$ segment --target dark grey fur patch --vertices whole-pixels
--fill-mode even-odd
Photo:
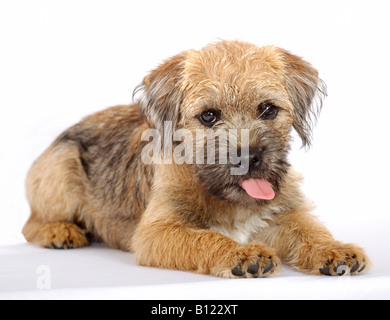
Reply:
[[[71,127],[58,137],[54,143],[55,147],[65,143],[75,143],[79,148],[79,157],[82,167],[85,172],[91,187],[87,189],[92,193],[94,199],[101,204],[97,206],[101,208],[107,205],[111,205],[113,209],[120,215],[123,210],[124,216],[128,214],[129,208],[145,208],[147,203],[149,187],[144,186],[145,182],[151,184],[153,173],[153,166],[146,166],[140,159],[141,150],[144,145],[141,141],[132,141],[133,131],[140,126],[143,121],[139,116],[136,120],[124,117],[117,117],[115,121],[110,121],[109,117],[104,124],[100,123],[102,127],[99,131],[96,129],[98,125],[93,121],[84,121]],[[134,212],[140,212],[140,210],[134,210]],[[146,175],[150,178],[145,179]]]

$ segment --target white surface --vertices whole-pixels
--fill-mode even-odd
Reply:
[[[389,240],[387,227],[378,225],[374,226],[376,231],[375,236],[368,236],[363,231],[369,226],[361,226],[355,224],[333,230],[336,236],[340,233],[348,234],[349,241],[356,237],[367,251],[375,266],[365,275],[336,277],[306,275],[282,265],[282,270],[278,276],[262,279],[225,279],[179,271],[143,267],[136,265],[133,254],[108,248],[98,244],[79,249],[60,250],[39,248],[30,244],[0,247],[0,299],[197,299],[254,299],[258,300],[265,299],[390,299],[390,251],[379,244]]]
[[[335,297],[356,295],[384,297],[388,292],[390,210],[388,205],[390,176],[389,133],[390,104],[388,94],[390,67],[388,1],[299,0],[295,1],[224,0],[154,1],[86,1],[15,0],[0,2],[0,246],[0,296],[49,297],[74,296],[108,297],[193,297],[256,298],[282,296],[291,297],[297,292],[303,297],[318,296]],[[336,238],[366,246],[376,266],[368,276],[332,279],[302,276],[286,268],[279,278],[242,281],[230,281],[172,271],[151,270],[135,266],[131,254],[95,247],[66,252],[45,251],[26,245],[20,231],[29,214],[29,208],[24,195],[24,181],[27,170],[35,158],[64,130],[85,115],[112,105],[131,102],[131,92],[147,72],[167,57],[189,48],[197,49],[218,38],[246,40],[258,45],[273,44],[286,48],[312,62],[328,86],[329,96],[326,100],[314,134],[313,148],[307,153],[299,148],[299,140],[294,143],[290,161],[305,177],[304,191],[318,206],[316,213],[336,234]],[[37,266],[51,263],[53,282],[50,291],[34,291]]]

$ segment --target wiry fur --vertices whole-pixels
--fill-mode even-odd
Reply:
[[[312,208],[299,189],[300,176],[290,168],[287,157],[290,146],[290,131],[294,127],[305,146],[310,145],[312,123],[319,111],[326,89],[317,72],[308,62],[282,49],[271,46],[259,48],[251,44],[237,41],[223,41],[210,45],[199,51],[192,50],[184,52],[168,60],[149,74],[136,90],[139,100],[137,104],[111,108],[88,117],[63,133],[34,163],[27,177],[27,194],[31,209],[31,215],[23,230],[26,239],[45,247],[66,248],[86,246],[92,237],[100,240],[112,247],[134,252],[138,263],[144,265],[185,270],[230,278],[268,276],[278,269],[281,260],[306,273],[334,275],[344,272],[355,274],[367,269],[369,261],[363,250],[356,246],[335,241],[327,230],[308,213]],[[204,128],[198,119],[202,112],[210,109],[217,110],[221,118],[212,129],[250,129],[249,148],[261,151],[261,165],[242,176],[230,175],[231,164],[218,164],[218,151],[216,164],[170,164],[148,165],[141,161],[140,154],[146,143],[140,139],[145,129],[156,128],[163,134],[164,121],[172,121],[173,129],[184,128],[196,135],[196,130]],[[268,179],[276,194],[273,200],[254,200],[238,184],[248,178]],[[262,120],[257,113],[259,104],[270,101],[280,109],[275,120]]]

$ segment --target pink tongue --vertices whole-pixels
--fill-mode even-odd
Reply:
[[[246,191],[248,195],[255,199],[272,200],[275,196],[274,190],[272,188],[270,184],[267,180],[263,179],[248,179],[240,183],[240,186]]]

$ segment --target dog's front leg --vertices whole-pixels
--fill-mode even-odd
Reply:
[[[137,262],[141,265],[164,268],[177,269],[229,278],[262,277],[268,276],[276,270],[279,264],[279,260],[273,250],[262,244],[254,243],[246,245],[241,245],[217,232],[191,225],[184,219],[180,217],[180,213],[175,213],[172,207],[166,204],[155,204],[151,203],[142,218],[132,241],[132,248],[135,253]]]
[[[358,274],[368,269],[370,262],[363,249],[353,244],[347,244],[334,240],[330,232],[311,215],[306,208],[301,208],[281,215],[275,220],[265,234],[265,242],[275,249],[282,262],[289,264],[299,270],[311,274],[335,275],[354,274]]]

